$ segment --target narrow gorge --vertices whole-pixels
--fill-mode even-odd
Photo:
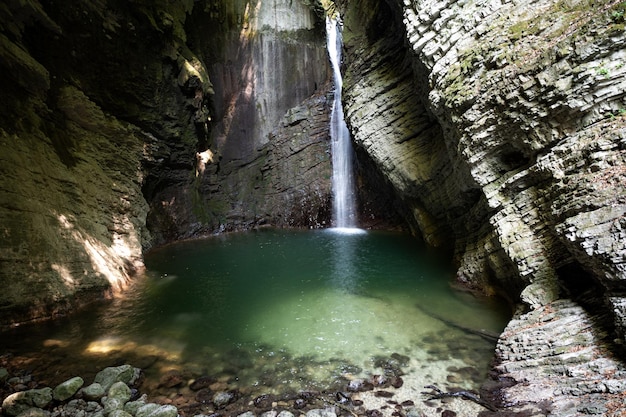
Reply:
[[[171,243],[204,236],[263,228],[324,229],[332,224],[331,113],[335,91],[326,43],[326,14],[339,13],[343,29],[342,62],[344,115],[354,148],[358,226],[368,229],[407,231],[447,255],[456,272],[451,284],[480,298],[501,297],[511,306],[512,318],[498,339],[490,374],[485,376],[480,394],[497,408],[480,412],[484,416],[623,416],[626,396],[626,109],[626,2],[611,0],[336,0],[178,0],[9,0],[0,5],[0,257],[0,329],[5,330],[82,311],[87,304],[123,296],[144,269],[144,254]]]

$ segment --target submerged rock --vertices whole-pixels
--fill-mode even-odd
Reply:
[[[212,398],[212,403],[218,408],[222,408],[234,401],[236,398],[235,394],[231,392],[222,391],[214,394]]]
[[[0,383],[2,383],[2,384],[6,382],[9,376],[7,369],[0,367]]]
[[[172,370],[167,372],[161,376],[159,382],[159,386],[167,388],[171,388],[184,385],[185,384],[185,380],[183,376],[178,370]]]
[[[206,388],[207,389],[202,389],[196,392],[195,396],[195,400],[200,403],[203,404],[207,404],[211,402],[214,394],[213,393],[210,389]]]
[[[215,378],[213,378],[206,376],[201,376],[194,380],[189,386],[192,391],[198,391],[202,389],[209,388],[212,384],[216,382]]]
[[[162,405],[154,404],[150,403],[143,406],[138,409],[134,417],[178,417],[178,412],[177,408],[171,405]]]
[[[350,392],[357,392],[369,390],[373,389],[374,385],[379,385],[363,379],[355,379],[350,381],[349,381],[346,387],[346,390]]]
[[[266,409],[271,407],[276,398],[275,396],[268,394],[263,394],[259,396],[258,396],[253,399],[253,403],[255,407],[260,408]]]

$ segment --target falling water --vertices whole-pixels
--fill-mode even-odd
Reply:
[[[327,47],[333,71],[333,77],[335,89],[330,128],[332,147],[332,154],[333,174],[332,178],[333,196],[333,222],[335,227],[349,229],[355,227],[355,207],[353,166],[353,152],[348,129],[345,122],[342,104],[342,78],[340,70],[341,54],[341,29],[337,18],[327,17],[326,27],[327,31]]]

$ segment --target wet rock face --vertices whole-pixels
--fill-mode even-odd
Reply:
[[[180,30],[190,7],[181,3],[161,11],[121,2],[59,2],[51,3],[9,1],[1,11],[0,58],[2,101],[0,108],[0,172],[3,178],[1,187],[0,222],[3,238],[0,246],[1,324],[48,317],[75,307],[81,301],[101,298],[105,294],[124,289],[133,275],[142,268],[142,249],[150,245],[150,235],[145,225],[149,207],[144,197],[147,170],[189,145],[197,142],[190,102],[184,89],[195,82],[198,95],[211,93],[201,67],[187,72],[180,85],[178,76],[193,58],[181,42]],[[153,152],[153,142],[161,142],[162,155]],[[188,171],[194,168],[193,153],[189,153]]]
[[[259,147],[266,144],[271,140],[270,136],[289,109],[299,105],[306,99],[321,89],[327,79],[327,57],[324,38],[323,16],[303,1],[274,0],[254,3],[233,1],[212,2],[204,11],[193,16],[188,25],[198,51],[209,60],[208,72],[216,92],[212,101],[212,128],[210,136],[211,148],[227,161],[248,158]]]
[[[247,230],[253,227],[268,225],[283,227],[322,227],[330,223],[330,183],[331,171],[328,135],[329,115],[326,95],[317,94],[286,112],[284,118],[279,121],[268,143],[257,148],[243,159],[220,158],[219,154],[205,151],[210,159],[197,170],[189,187],[169,187],[159,193],[158,197],[163,204],[156,204],[148,217],[148,225],[155,223],[168,240],[217,231]],[[170,230],[163,227],[168,224],[172,224]]]
[[[155,172],[149,183],[154,184],[148,225],[157,243],[218,231],[243,230],[261,225],[319,227],[329,223],[330,169],[328,134],[329,107],[325,96],[330,89],[324,34],[323,17],[315,8],[300,1],[275,0],[252,5],[247,2],[212,2],[189,17],[186,27],[189,42],[204,60],[215,93],[208,104],[210,123],[204,139],[197,144],[195,170],[187,173],[186,182],[163,183],[163,178],[170,178],[167,172]]]

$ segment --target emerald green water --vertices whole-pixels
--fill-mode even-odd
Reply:
[[[70,340],[81,360],[104,355],[152,357],[161,372],[171,367],[191,369],[198,374],[221,376],[242,386],[258,387],[260,391],[310,388],[340,382],[350,377],[380,372],[381,364],[393,355],[402,355],[405,380],[413,373],[433,383],[438,378],[449,378],[452,369],[472,369],[457,385],[472,387],[486,374],[494,344],[448,323],[453,322],[465,327],[500,332],[508,319],[507,309],[493,301],[488,302],[451,289],[450,282],[454,272],[446,261],[433,254],[409,236],[395,233],[376,232],[345,234],[330,230],[316,231],[291,231],[263,230],[178,243],[151,252],[145,258],[147,273],[125,297],[78,320],[65,321],[38,331],[29,330],[29,346],[36,345],[35,339],[58,341]]]

